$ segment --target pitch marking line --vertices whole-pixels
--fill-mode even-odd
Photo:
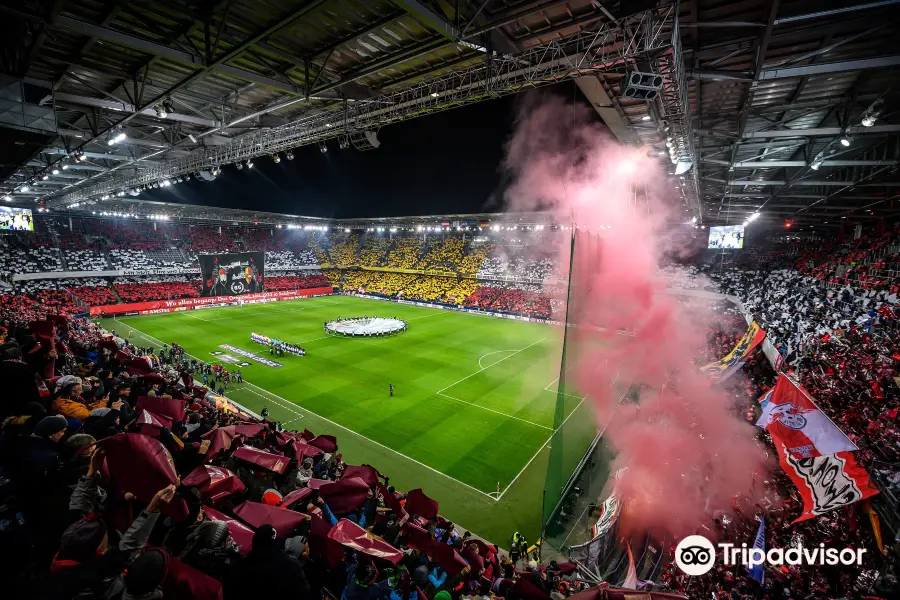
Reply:
[[[478,361],[479,367],[483,369],[482,362],[483,358],[494,354],[506,352],[514,352],[514,350],[497,350],[499,351],[495,351],[487,353],[481,356]],[[493,365],[488,365],[491,366]]]
[[[585,398],[583,398],[576,406],[566,417],[557,428],[553,430],[544,443],[530,459],[511,482],[505,487],[496,499],[498,503],[503,496],[512,486],[550,442],[555,434],[561,429],[583,403]],[[630,383],[618,400],[614,409],[613,416],[619,406],[630,388]],[[617,383],[620,371],[618,370],[613,380],[610,384],[610,388]],[[600,433],[601,437],[612,418],[612,414],[609,420]],[[603,363],[608,365],[608,359]]]
[[[509,418],[513,419],[538,427],[549,430],[553,428],[518,417],[504,412],[489,408],[485,406],[462,400],[445,394],[439,391],[437,395],[465,404]]]
[[[467,376],[462,378],[438,391],[437,394],[440,394],[446,390],[484,371],[489,368],[494,366],[539,343],[544,341],[547,337],[544,337],[539,340],[525,347],[515,351],[510,355],[499,360],[486,367],[481,368]]]
[[[296,404],[290,403],[294,406],[304,411],[308,414],[369,442],[410,461],[430,471],[491,499],[496,500],[491,493],[487,493],[442,472],[430,466],[348,428]],[[148,339],[153,340],[162,346],[163,342],[129,325],[121,323]],[[260,390],[264,391],[272,396],[276,395],[245,380],[245,383]],[[280,396],[276,396],[283,400]],[[187,355],[196,358],[192,355]]]

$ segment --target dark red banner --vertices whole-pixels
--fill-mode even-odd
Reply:
[[[296,299],[312,296],[332,294],[332,287],[323,287],[297,290],[286,290],[245,294],[238,296],[223,296],[190,298],[110,305],[96,306],[90,308],[90,315],[95,316],[105,316],[126,313],[149,314],[164,313],[194,309],[198,307],[233,304]]]

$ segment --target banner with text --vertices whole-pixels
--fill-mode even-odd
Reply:
[[[238,253],[206,254],[199,255],[198,259],[202,282],[202,296],[219,296],[238,295],[262,292],[264,288],[264,252],[242,252]]]
[[[163,313],[188,310],[209,306],[213,306],[246,303],[258,303],[302,298],[314,296],[330,295],[334,289],[330,287],[322,287],[297,290],[285,290],[241,295],[240,297],[228,296],[189,298],[109,305],[96,306],[90,307],[90,315],[95,316],[108,316],[126,313],[143,314]]]

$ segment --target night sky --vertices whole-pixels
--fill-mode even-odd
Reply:
[[[192,180],[172,187],[143,192],[139,198],[158,201],[215,206],[331,218],[357,218],[489,212],[500,211],[504,178],[501,169],[505,143],[511,134],[517,107],[522,98],[514,95],[386,126],[377,133],[382,147],[373,151],[340,150],[336,139],[328,143],[329,151],[323,155],[315,145],[294,149],[294,161],[283,159],[277,165],[267,157],[254,158],[254,168],[239,171],[233,166],[224,166],[217,180],[209,183]],[[566,82],[534,93],[555,93],[584,99],[573,82]]]

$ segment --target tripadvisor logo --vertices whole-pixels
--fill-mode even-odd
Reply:
[[[772,548],[767,551],[761,548],[749,547],[745,543],[740,546],[730,543],[718,543],[718,547],[721,552],[722,564],[726,566],[744,565],[750,568],[765,564],[776,566],[783,565],[805,565],[812,566],[835,565],[861,565],[866,549],[838,548],[825,548],[824,544],[810,548],[802,546],[787,548]],[[692,535],[683,539],[677,546],[675,552],[675,564],[687,575],[696,576],[703,575],[712,569],[716,561],[716,547],[704,536]]]

